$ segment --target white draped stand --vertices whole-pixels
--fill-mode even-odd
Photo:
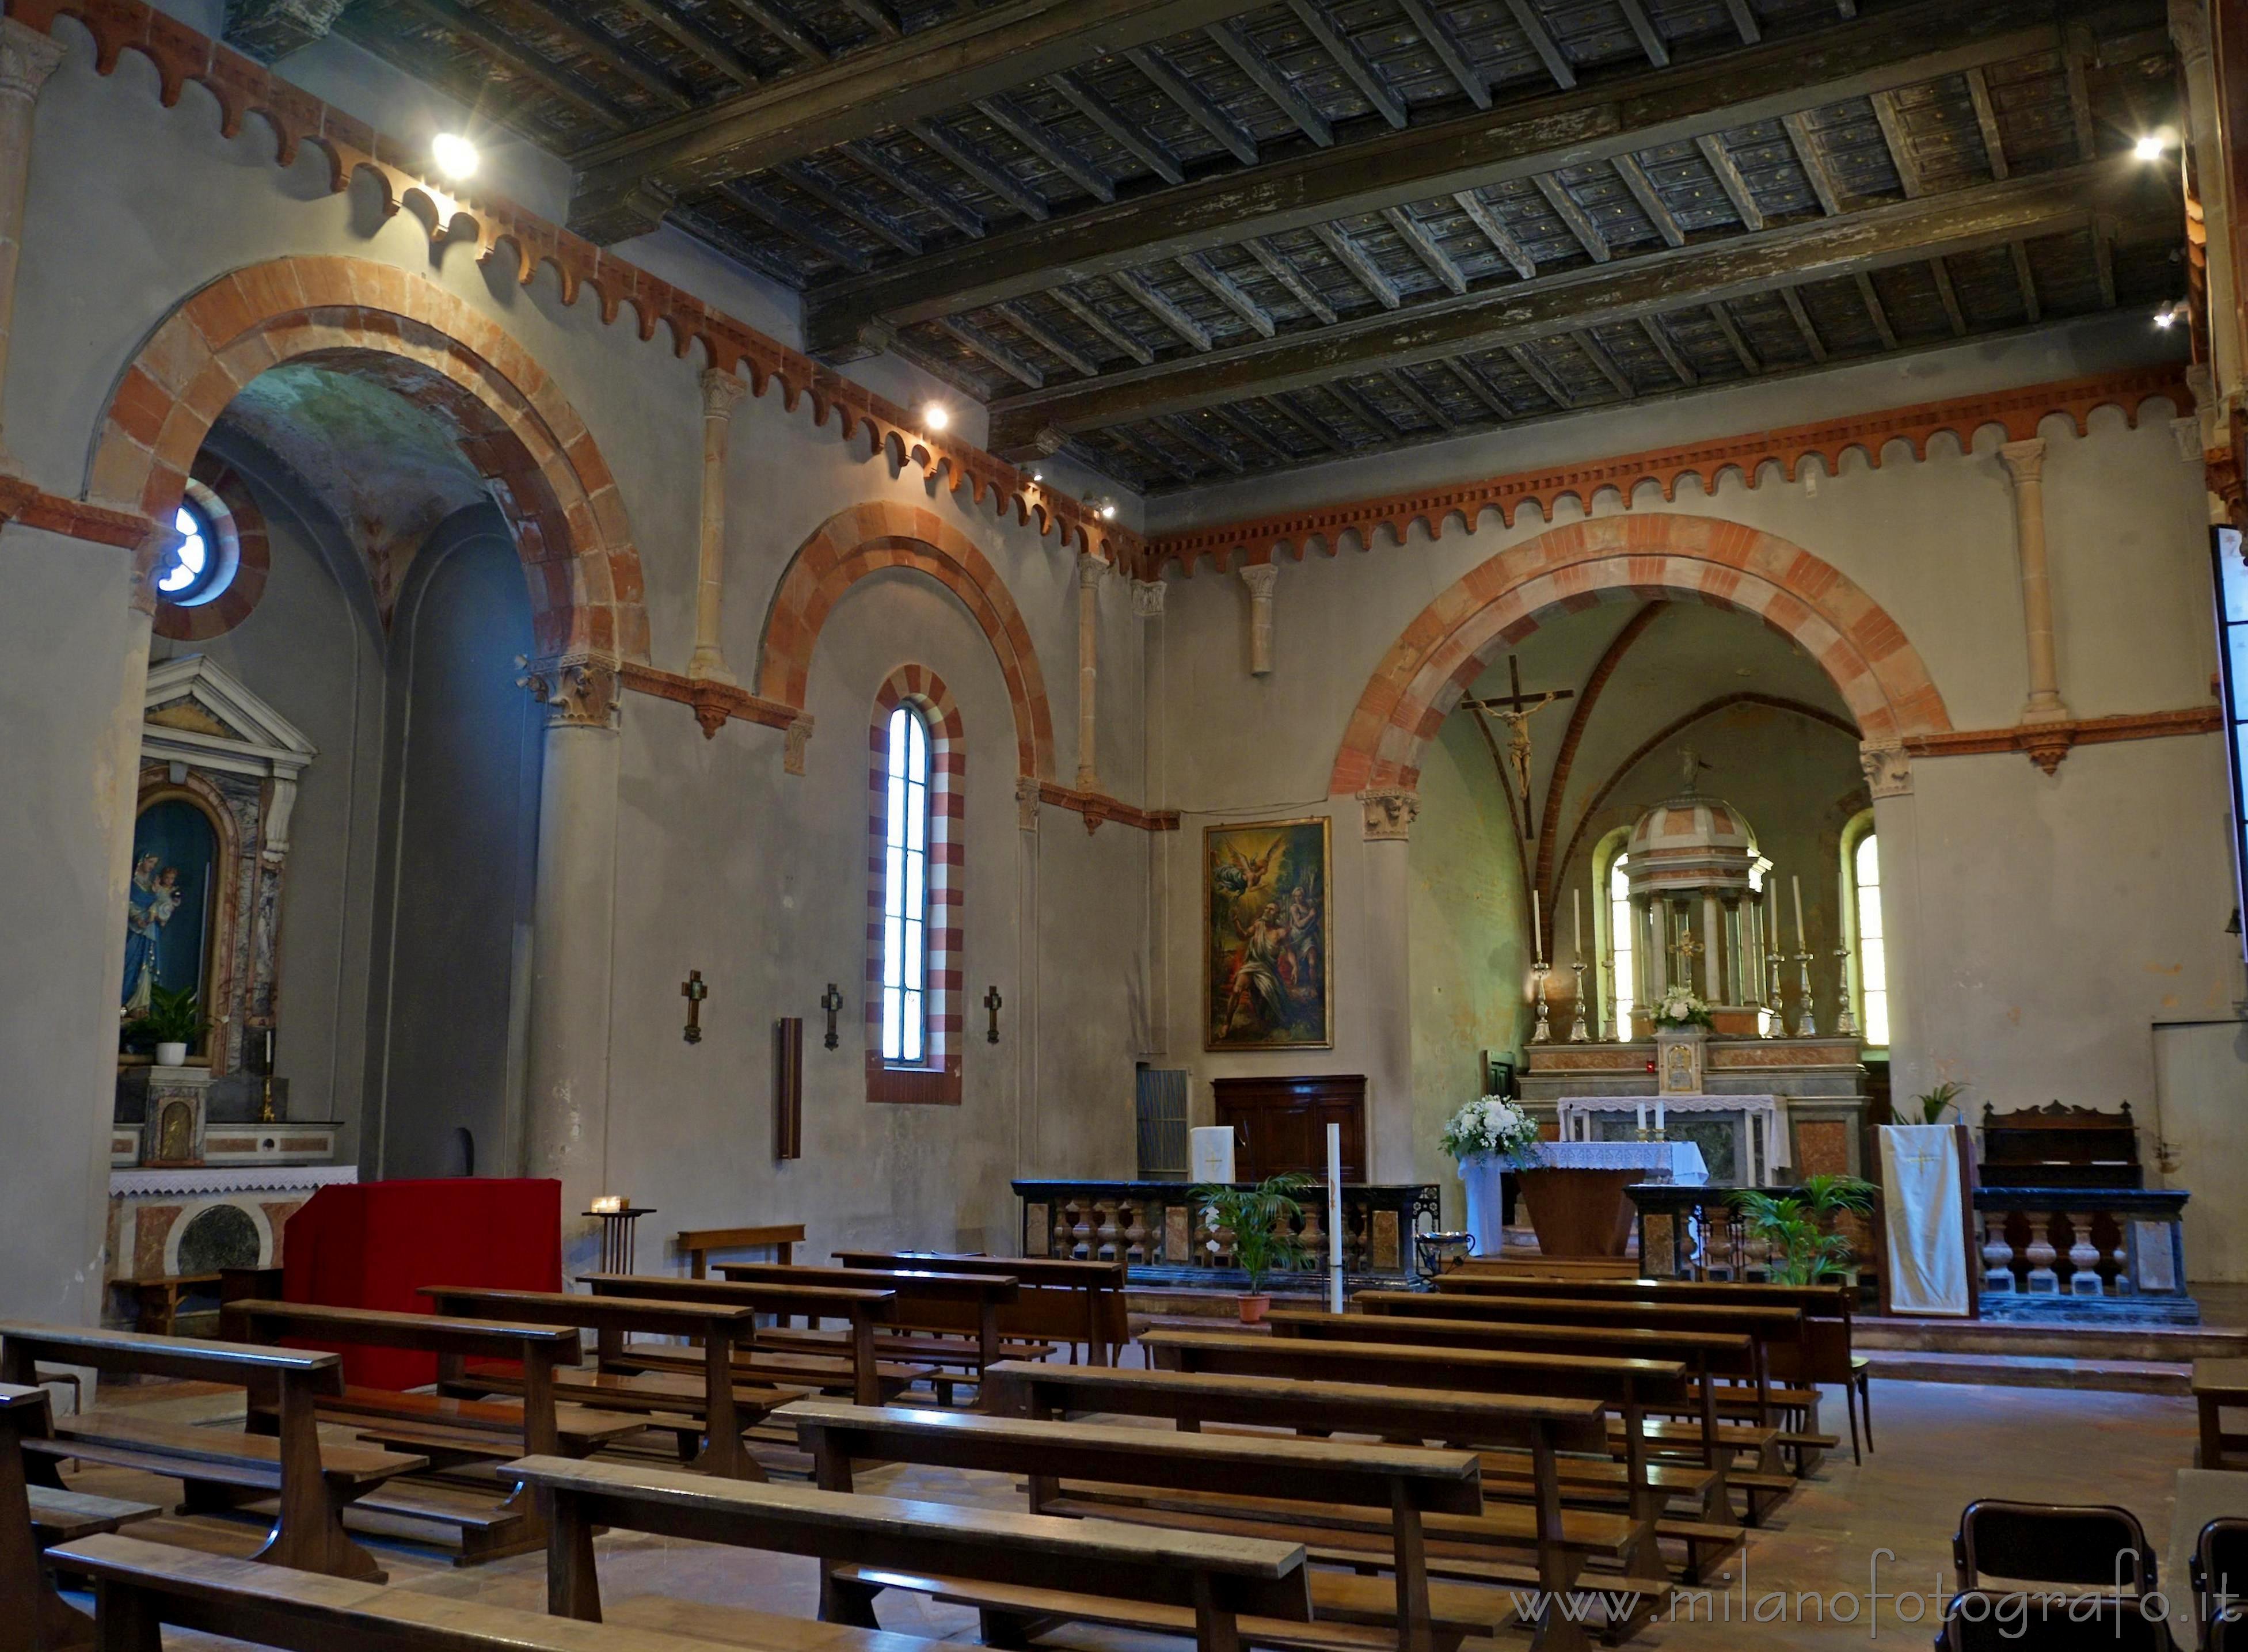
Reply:
[[[1565,1096],[1555,1102],[1562,1142],[1572,1144],[1638,1146],[1636,1141],[1600,1142],[1599,1119],[1621,1117],[1635,1128],[1642,1110],[1651,1128],[1659,1100],[1667,1118],[1687,1114],[1730,1114],[1740,1115],[1747,1126],[1742,1147],[1752,1150],[1752,1172],[1738,1180],[1767,1186],[1779,1183],[1791,1159],[1785,1098],[1773,1095],[1669,1095]]]

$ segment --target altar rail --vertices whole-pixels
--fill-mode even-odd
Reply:
[[[1022,1203],[1022,1252],[1026,1257],[1126,1261],[1132,1277],[1143,1282],[1228,1286],[1238,1281],[1229,1231],[1211,1227],[1182,1182],[1022,1180],[1011,1183]],[[1369,1283],[1415,1282],[1420,1277],[1412,1234],[1424,1224],[1433,1228],[1440,1220],[1439,1190],[1435,1184],[1346,1185],[1342,1191],[1345,1271]],[[1326,1186],[1318,1182],[1300,1196],[1304,1215],[1297,1232],[1313,1258],[1312,1268],[1324,1276],[1328,1254]]]

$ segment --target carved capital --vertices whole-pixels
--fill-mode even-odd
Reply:
[[[1089,589],[1096,587],[1103,576],[1109,572],[1108,565],[1099,558],[1089,553],[1080,553],[1077,562],[1077,577],[1081,588]]]
[[[2017,738],[2019,746],[2039,770],[2048,776],[2053,775],[2076,741],[2078,729],[2071,723],[2025,725]]]
[[[2183,64],[2190,69],[2206,68],[2211,55],[2211,40],[2207,17],[2202,0],[2171,0],[2168,9],[2168,29]]]
[[[1865,744],[1860,747],[1861,765],[1874,799],[1910,795],[1913,788],[1908,756],[1902,745]]]
[[[727,420],[748,389],[746,381],[732,372],[717,369],[705,369],[699,377],[703,416],[707,419]]]
[[[0,18],[0,96],[35,99],[41,87],[66,56],[65,45],[13,17]]]
[[[1267,603],[1271,600],[1278,571],[1278,564],[1260,563],[1245,566],[1240,571],[1240,576],[1251,592],[1252,600]]]
[[[1040,781],[1034,776],[1025,775],[1017,777],[1015,793],[1018,806],[1019,829],[1025,832],[1038,832],[1041,796]]]
[[[1420,808],[1417,792],[1402,788],[1374,788],[1357,794],[1363,809],[1365,840],[1407,840]]]
[[[2002,444],[1997,450],[1998,457],[2011,474],[2017,488],[2033,486],[2039,483],[2046,444],[2041,437]]]
[[[1132,586],[1134,614],[1137,618],[1145,619],[1162,617],[1165,611],[1166,584],[1162,580],[1145,581],[1134,579]]]
[[[790,723],[784,733],[784,772],[801,777],[805,771],[806,748],[814,730],[814,719],[808,715],[798,716]]]
[[[613,664],[603,660],[585,658],[533,662],[518,656],[517,665],[524,670],[517,683],[549,708],[549,727],[615,728],[619,716],[619,676]]]

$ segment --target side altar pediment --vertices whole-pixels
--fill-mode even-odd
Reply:
[[[151,666],[144,701],[143,761],[180,762],[204,768],[292,781],[318,752],[313,742],[269,703],[208,656],[197,653]]]

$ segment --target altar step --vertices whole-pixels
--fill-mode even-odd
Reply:
[[[2051,1356],[1890,1352],[1872,1353],[1869,1375],[1878,1380],[1963,1384],[1981,1387],[2039,1388],[2187,1396],[2190,1392],[2190,1364]]]
[[[2210,1326],[2117,1326],[1987,1320],[1966,1322],[1860,1315],[1854,1323],[1853,1348],[1880,1359],[1885,1354],[2001,1356],[2018,1358],[2183,1366],[2196,1359],[2248,1357],[2248,1330]]]

